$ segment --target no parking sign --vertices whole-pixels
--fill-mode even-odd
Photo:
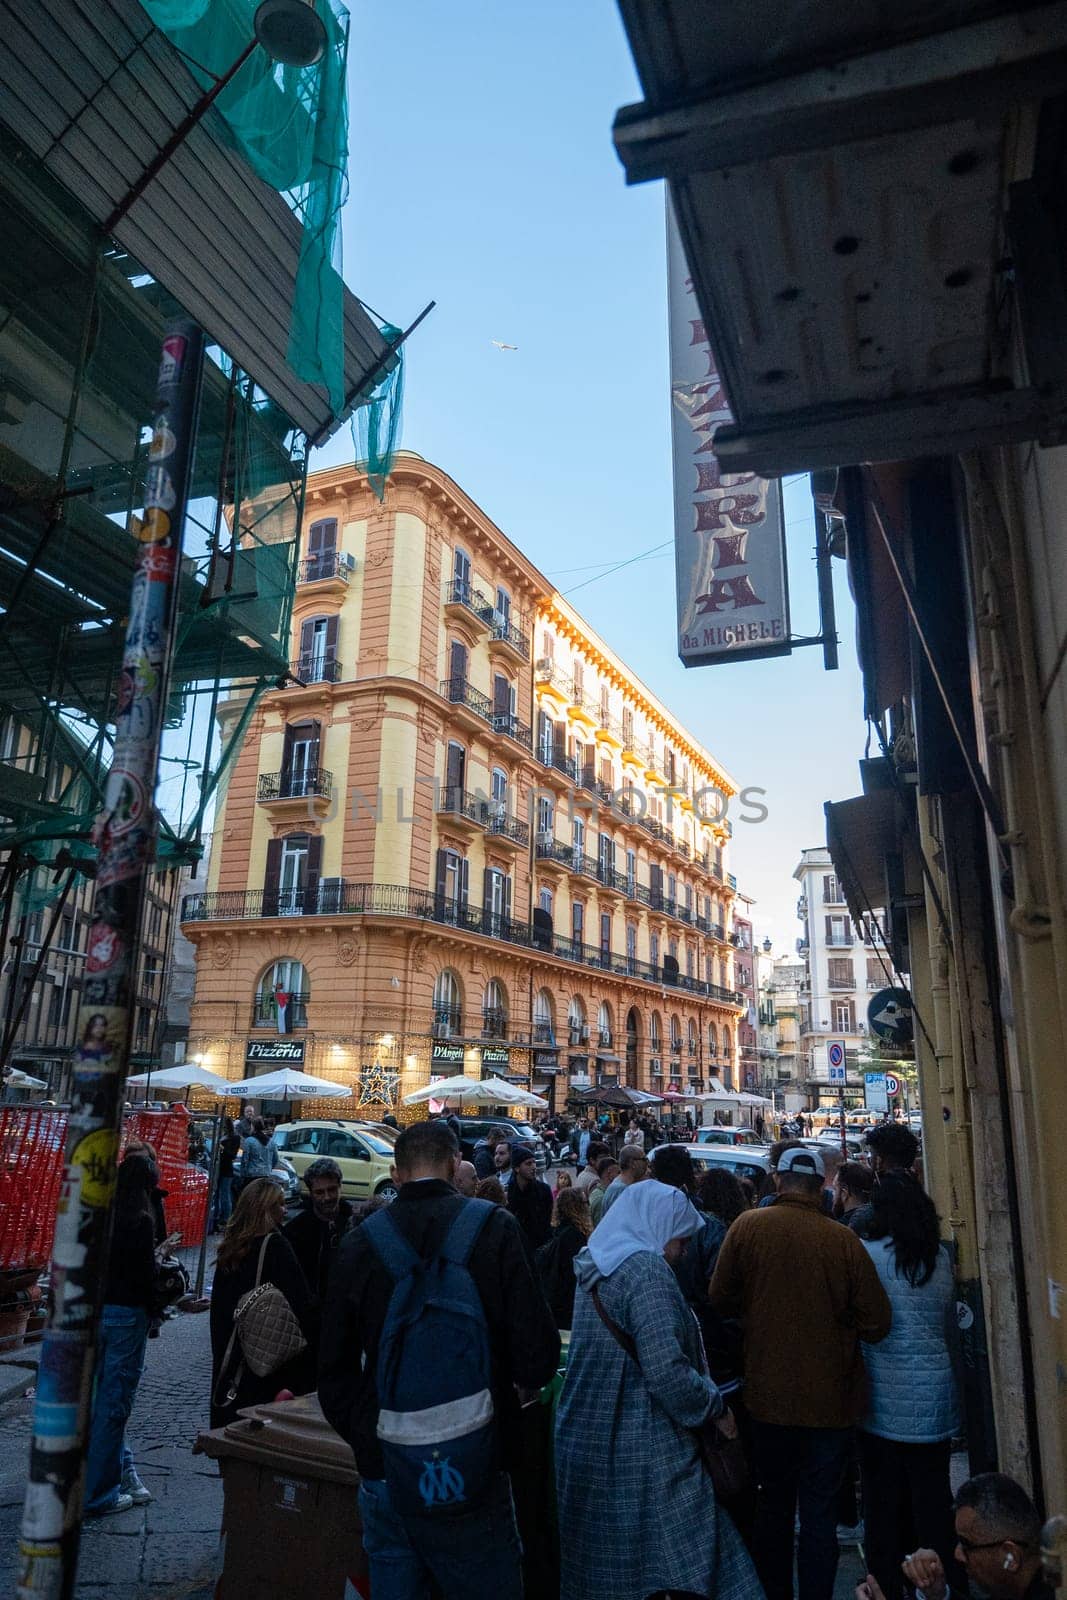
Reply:
[[[830,1040],[827,1045],[828,1074],[830,1083],[843,1085],[846,1081],[846,1051],[845,1042],[840,1040]]]

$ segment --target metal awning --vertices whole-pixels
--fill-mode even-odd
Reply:
[[[117,241],[184,307],[309,437],[325,436],[340,424],[323,389],[296,378],[285,359],[302,227],[281,196],[261,181],[234,150],[223,117],[212,108],[114,230]],[[31,8],[20,0],[0,0],[0,119],[100,227],[202,93],[182,58],[135,0],[39,0]],[[360,301],[344,292],[345,391],[350,397],[383,368],[388,345]]]
[[[859,923],[873,911],[887,906],[886,857],[899,851],[897,800],[892,790],[880,789],[844,801],[825,803],[827,845],[853,919]]]
[[[1003,184],[1012,175],[1012,112],[1061,93],[1067,62],[1067,4],[1011,6],[980,0],[936,0],[921,8],[780,7],[767,0],[618,0],[646,97],[616,117],[615,142],[630,181],[667,178],[698,302],[736,420],[716,433],[715,452],[730,468],[770,476],[818,467],[957,452],[996,438],[1067,438],[1067,408],[1062,379],[1020,387],[999,365],[1001,303],[1014,287],[1007,272]],[[1013,237],[1015,290],[1031,268],[1035,302],[1042,282],[1039,231],[1030,257],[1025,235]],[[1025,230],[1024,184],[1016,184],[1011,202]]]

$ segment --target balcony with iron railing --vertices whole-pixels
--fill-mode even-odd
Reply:
[[[260,774],[257,781],[257,801],[264,802],[317,797],[327,799],[331,796],[333,776],[329,770],[316,766],[301,769]]]
[[[623,727],[620,721],[612,716],[602,705],[598,713],[598,730],[607,740],[614,744],[621,750],[624,745],[624,734]]]
[[[640,979],[661,987],[667,983],[695,996],[743,1009],[746,1003],[742,993],[686,976],[668,977],[661,966],[614,954],[446,896],[401,885],[350,882],[335,880],[304,888],[246,891],[216,891],[184,896],[181,922],[241,921],[284,916],[371,916],[411,918],[436,923],[621,976]],[[574,859],[570,847],[561,846],[570,865]]]
[[[528,633],[509,617],[505,617],[499,612],[494,612],[490,629],[489,644],[491,652],[495,646],[501,646],[510,651],[524,663],[530,660],[530,639]]]
[[[493,712],[490,719],[493,731],[510,738],[528,751],[532,751],[532,731],[530,727],[519,720],[514,714]]]
[[[506,1039],[508,1035],[508,1012],[502,1008],[485,1008],[482,1013],[482,1020],[481,1037],[491,1039]]]
[[[431,1025],[431,1035],[435,1038],[447,1038],[459,1036],[462,1030],[462,1017],[461,1006],[439,1006],[434,1008]]]
[[[341,552],[330,551],[311,556],[300,562],[297,575],[297,585],[336,580],[343,585],[348,585],[351,571],[348,559],[343,557]]]
[[[576,759],[556,747],[542,746],[538,749],[537,756],[538,760],[543,767],[577,783],[578,776]]]
[[[320,655],[304,656],[290,663],[290,677],[298,682],[299,687],[315,683],[336,683],[341,681],[341,665],[332,652],[324,652]]]
[[[491,700],[463,677],[453,676],[443,679],[439,686],[439,694],[451,704],[471,713],[482,721],[489,723],[493,716],[493,708]]]
[[[535,1021],[533,1025],[533,1043],[541,1045],[556,1045],[553,1023],[545,1021]]]
[[[289,994],[286,1012],[286,1030],[307,1028],[307,1004],[310,998],[310,991],[300,991]],[[277,1008],[273,996],[256,996],[253,1007],[251,1024],[252,1028],[271,1027],[277,1029],[278,1017]]]
[[[495,608],[490,600],[468,580],[462,580],[454,578],[447,583],[443,602],[446,610],[457,609],[473,617],[486,627],[492,628],[496,614]]]
[[[827,935],[825,942],[828,948],[849,948],[856,942],[854,936],[851,932],[836,932]]]

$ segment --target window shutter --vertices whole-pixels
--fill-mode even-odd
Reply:
[[[855,1001],[850,998],[848,1002],[848,1031],[854,1032],[856,1027]]]
[[[333,660],[336,655],[339,621],[339,615],[335,613],[327,617],[325,645],[328,660]]]
[[[551,719],[545,711],[538,710],[538,749],[540,754],[550,754],[553,747],[553,728]]]
[[[492,906],[492,869],[486,867],[483,872],[483,914],[487,915],[491,912]]]
[[[510,876],[505,876],[504,881],[504,917],[510,923],[512,904],[512,881]]]
[[[825,916],[825,936],[828,943],[834,937],[833,920],[831,916]]]
[[[284,730],[282,760],[281,766],[283,774],[287,774],[291,771],[292,749],[296,732],[296,725],[287,723]]]
[[[454,680],[466,681],[467,676],[468,651],[463,643],[457,640],[452,640],[450,648],[450,677]]]
[[[653,863],[650,866],[650,888],[652,893],[656,895],[662,896],[663,888],[663,870],[660,865]]]
[[[319,721],[313,720],[308,724],[312,758],[311,764],[316,767],[320,766],[322,762],[322,726]]]
[[[269,916],[277,915],[281,864],[282,842],[279,838],[268,841],[263,893],[263,914]]]
[[[435,886],[435,894],[439,902],[443,902],[446,892],[447,852],[440,847],[436,853]]]
[[[565,755],[566,745],[566,732],[565,725],[561,720],[552,723],[552,734],[554,751],[556,755],[561,757]]]
[[[462,908],[466,909],[469,898],[469,858],[463,857],[460,864],[460,903]]]
[[[450,741],[447,749],[446,784],[449,790],[457,790],[462,791],[465,781],[465,760],[466,752],[461,745]],[[450,796],[450,800],[455,797]]]
[[[310,661],[313,648],[313,634],[316,618],[308,618],[301,625],[299,654],[301,664]]]
[[[510,711],[511,695],[511,686],[509,681],[504,675],[494,675],[493,709],[496,716],[507,717]]]
[[[303,905],[306,913],[313,913],[317,910],[318,890],[321,871],[321,864],[324,840],[321,835],[314,835],[309,838],[309,845],[307,859],[307,872],[304,889]]]
[[[309,531],[308,548],[309,555],[317,555],[333,552],[336,546],[337,529],[338,525],[336,519],[324,519],[312,524]]]

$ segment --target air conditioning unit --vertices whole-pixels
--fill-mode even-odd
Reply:
[[[325,877],[320,880],[318,888],[318,914],[328,914],[340,912],[343,906],[346,880],[340,877]]]
[[[337,553],[337,561],[338,567],[351,572],[355,570],[357,565],[355,557],[347,552],[342,551]]]
[[[537,658],[535,665],[535,671],[540,674],[551,674],[554,664],[552,658],[548,657]]]

